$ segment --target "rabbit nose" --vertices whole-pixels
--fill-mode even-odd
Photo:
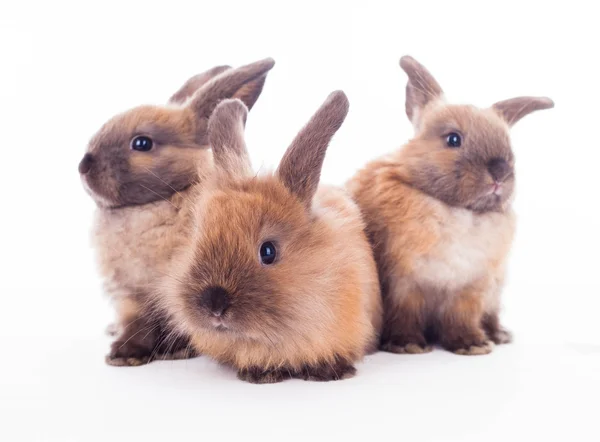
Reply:
[[[220,317],[230,306],[230,293],[222,287],[214,286],[205,289],[201,294],[200,299],[200,305],[210,311],[211,314],[216,317]]]
[[[94,159],[92,155],[88,153],[86,153],[80,163],[78,169],[80,174],[87,174],[91,169]]]
[[[496,182],[503,182],[511,172],[511,167],[505,159],[499,158],[494,158],[488,162],[488,170],[491,175]]]

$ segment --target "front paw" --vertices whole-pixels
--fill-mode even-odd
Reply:
[[[453,352],[460,355],[485,355],[491,353],[494,347],[494,343],[491,341],[487,341],[479,345],[472,345],[468,347],[454,349]]]
[[[499,318],[497,313],[488,313],[482,320],[482,326],[487,336],[490,340],[496,344],[507,344],[512,342],[512,334],[501,325]]]
[[[111,343],[111,349],[105,360],[108,365],[115,366],[139,366],[151,362],[152,350],[153,349],[135,342],[124,342],[119,340]]]
[[[302,368],[298,377],[308,381],[317,381],[321,382],[341,380],[351,378],[356,374],[356,368],[351,363],[344,361],[336,361],[334,362],[325,362],[315,365],[307,365]]]
[[[466,332],[452,337],[446,336],[442,338],[442,346],[446,349],[460,355],[482,355],[489,354],[493,349],[494,343],[486,338],[486,336],[482,333],[473,331],[472,333]]]
[[[265,384],[281,382],[292,377],[292,373],[284,369],[265,369],[258,367],[248,367],[250,368],[240,369],[237,374],[238,379],[255,384]]]
[[[491,341],[498,345],[511,343],[513,338],[512,333],[505,329],[501,328],[497,330],[496,330],[492,333],[488,334]]]
[[[381,350],[387,352],[399,354],[420,354],[432,352],[432,347],[428,344],[423,336],[417,336],[410,338],[392,337],[381,343]]]
[[[191,346],[189,339],[184,336],[177,336],[173,338],[170,333],[167,333],[166,338],[159,339],[160,343],[156,347],[155,351],[156,355],[153,359],[158,360],[172,360],[191,359],[200,355]]]

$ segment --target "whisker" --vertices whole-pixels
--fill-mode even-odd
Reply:
[[[161,198],[165,201],[172,205],[175,209],[179,210],[179,208],[172,202],[168,199],[161,195],[155,191],[147,187],[140,183],[138,183],[140,186],[144,188],[153,193]]]
[[[141,332],[145,330],[147,328],[142,327],[126,340],[119,348],[119,350],[123,348],[129,341]]]
[[[339,380],[340,378],[337,372],[331,362],[331,361],[327,360],[329,361],[327,361],[332,370],[335,375],[337,379],[335,380]]]
[[[165,181],[159,176],[147,167],[143,168],[171,189],[177,194],[183,198],[187,199],[189,203],[193,204],[193,201],[186,195],[184,195],[173,187],[167,182]]]

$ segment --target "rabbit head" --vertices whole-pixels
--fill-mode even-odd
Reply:
[[[219,101],[228,98],[239,98],[251,108],[261,93],[268,72],[275,64],[271,58],[232,70],[226,66],[219,66],[189,79],[171,98],[168,106],[140,106],[116,116],[103,125],[90,141],[86,152],[78,167],[84,186],[99,206],[111,208],[144,204],[167,198],[192,184],[198,177],[199,164],[210,168],[211,161],[207,133],[208,119]]]
[[[404,179],[420,190],[450,205],[462,207],[479,212],[501,210],[512,197],[514,186],[514,158],[509,135],[509,128],[523,117],[534,111],[553,107],[553,100],[543,97],[520,97],[498,102],[488,108],[481,109],[474,106],[449,104],[445,101],[442,88],[426,68],[411,57],[405,56],[399,62],[408,77],[406,92],[406,112],[415,129],[415,137],[403,148],[402,155],[405,172]]]

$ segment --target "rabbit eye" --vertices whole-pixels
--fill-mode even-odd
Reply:
[[[151,150],[153,146],[153,142],[152,139],[146,136],[137,136],[132,140],[131,145],[131,149],[138,151],[146,152]]]
[[[446,140],[447,146],[453,148],[457,148],[461,146],[462,140],[460,135],[454,132],[447,135]]]
[[[263,265],[269,265],[273,264],[276,258],[276,250],[275,246],[273,242],[267,241],[262,244],[260,248],[260,260]]]

